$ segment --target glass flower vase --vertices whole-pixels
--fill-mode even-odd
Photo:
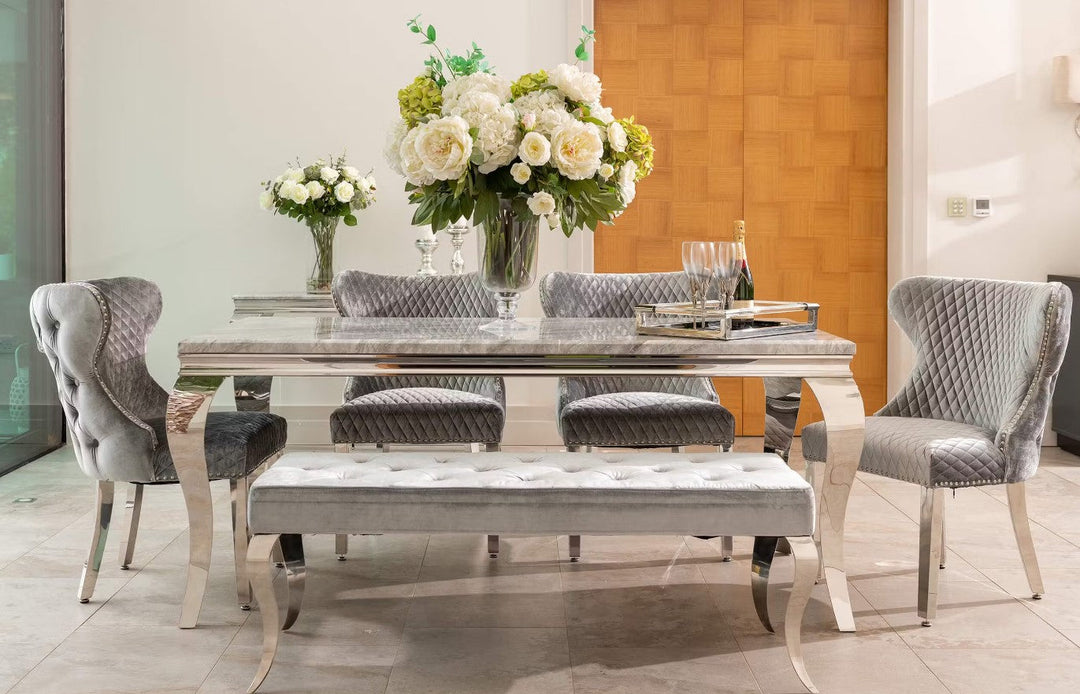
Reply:
[[[309,220],[308,225],[314,243],[315,251],[314,265],[307,283],[307,292],[313,294],[327,294],[331,292],[331,286],[334,275],[333,248],[335,235],[339,220],[335,217],[328,217],[317,221]]]
[[[521,216],[515,214],[509,201],[502,200],[494,222],[478,224],[477,235],[479,258],[479,274],[483,286],[494,294],[497,301],[498,319],[480,327],[484,330],[500,334],[508,334],[528,330],[528,326],[516,320],[520,294],[530,288],[535,282],[539,233],[539,217],[532,214]]]

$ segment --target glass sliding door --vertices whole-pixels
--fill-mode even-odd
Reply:
[[[0,475],[62,444],[62,415],[55,391],[55,383],[44,357],[38,352],[28,317],[29,298],[38,285],[63,280],[63,117],[62,0],[0,0]]]

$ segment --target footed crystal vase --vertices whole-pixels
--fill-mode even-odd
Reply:
[[[315,259],[311,274],[307,282],[307,292],[313,294],[327,294],[331,292],[331,286],[334,275],[333,252],[334,239],[339,220],[334,216],[316,221],[308,220],[308,226],[312,236],[315,248]]]
[[[500,334],[508,334],[529,330],[528,326],[516,320],[519,295],[535,283],[539,228],[539,217],[531,214],[520,217],[514,212],[509,201],[501,199],[498,213],[493,224],[481,223],[477,229],[480,280],[485,288],[495,294],[497,302],[498,319],[480,327],[484,330]]]

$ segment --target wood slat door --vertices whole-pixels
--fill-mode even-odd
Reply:
[[[633,114],[652,131],[656,147],[656,169],[638,187],[638,198],[614,225],[595,232],[596,272],[640,272],[680,270],[683,240],[730,240],[733,219],[746,219],[748,256],[754,273],[758,299],[811,300],[821,304],[821,328],[856,341],[858,349],[853,368],[869,413],[884,404],[886,384],[886,100],[888,0],[595,0],[596,31],[595,68],[604,85],[604,101],[618,115]],[[762,435],[765,414],[761,379],[717,379],[721,401],[736,415],[740,435]],[[821,418],[808,389],[800,423]]]

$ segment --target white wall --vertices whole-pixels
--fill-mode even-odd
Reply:
[[[420,72],[427,50],[404,25],[417,12],[438,28],[441,46],[460,52],[475,39],[500,73],[510,77],[565,61],[571,54],[569,25],[580,24],[580,0],[470,0],[465,12],[461,4],[424,0],[400,3],[353,0],[68,0],[66,19],[68,228],[68,277],[74,279],[138,274],[160,284],[166,307],[151,344],[149,362],[156,379],[170,386],[176,374],[176,341],[229,320],[232,294],[303,289],[312,256],[310,239],[301,225],[258,209],[259,181],[275,176],[296,156],[305,161],[347,150],[350,162],[363,170],[372,166],[380,185],[378,205],[362,214],[357,228],[340,227],[337,244],[337,266],[387,273],[412,273],[419,264],[403,185],[382,158],[385,135],[397,112],[396,91]],[[339,383],[305,383],[293,379],[275,384],[274,404],[293,408],[330,403],[341,396]],[[549,413],[553,405],[550,381],[510,384],[509,401],[519,412]],[[581,246],[554,231],[542,240],[541,272],[572,267],[581,258]],[[325,418],[311,415],[306,438],[325,436]],[[524,300],[524,315],[540,315],[535,289]],[[449,271],[448,242],[438,252],[437,267]],[[473,238],[466,244],[468,268],[475,268]],[[232,401],[223,391],[218,404]]]

